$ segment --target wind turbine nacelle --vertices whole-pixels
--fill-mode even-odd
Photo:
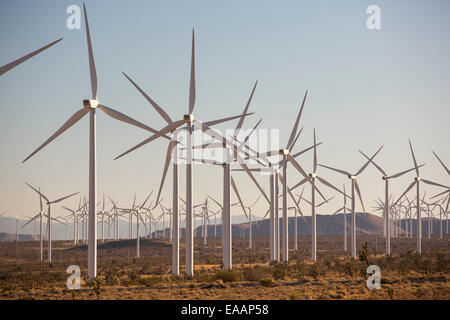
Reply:
[[[96,109],[98,107],[99,103],[99,101],[94,99],[87,99],[83,100],[83,106],[86,108],[92,109]]]
[[[388,177],[384,176],[383,175],[382,180],[386,181],[387,179],[388,181]]]
[[[280,149],[279,152],[281,155],[287,156],[289,154],[289,150],[287,149]]]
[[[418,182],[419,181],[422,179],[419,177],[415,177],[414,180]]]
[[[356,180],[356,176],[350,175],[347,177],[350,179]]]
[[[309,176],[311,178],[316,178],[317,175],[314,173],[310,173]]]
[[[183,119],[188,122],[191,123],[195,120],[194,116],[191,114],[187,114],[189,115],[184,115]]]

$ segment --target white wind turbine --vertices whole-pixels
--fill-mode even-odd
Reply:
[[[276,150],[263,153],[263,155],[268,157],[277,155],[282,156],[282,160],[278,163],[282,166],[282,175],[279,177],[282,182],[282,206],[283,210],[282,227],[283,240],[282,243],[282,259],[285,264],[288,260],[288,212],[287,193],[291,194],[292,199],[296,202],[288,187],[287,170],[287,165],[288,161],[292,164],[295,169],[312,185],[314,189],[318,191],[325,200],[323,196],[302,168],[290,153],[296,142],[298,137],[297,132],[299,123],[307,96],[308,91],[307,90],[302,101],[301,106],[288,141],[284,149]],[[275,207],[275,214],[278,214]],[[276,225],[275,229],[279,229]],[[278,199],[274,200],[278,202]]]
[[[377,151],[354,175],[346,171],[319,164],[318,165],[329,169],[344,175],[348,177],[351,181],[351,204],[352,222],[351,231],[352,241],[351,240],[352,248],[351,258],[356,259],[356,223],[355,200],[355,188],[362,206],[364,213],[365,211],[364,205],[363,203],[360,189],[357,182],[357,176],[363,172],[368,165],[375,157],[383,147],[382,145]]]
[[[236,203],[232,206],[240,204],[244,212],[244,213],[248,219],[249,223],[249,242],[248,249],[252,249],[252,242],[253,244],[252,237],[252,225],[253,221],[252,220],[253,216],[252,215],[252,211],[253,207],[261,197],[262,195],[259,196],[251,205],[247,206],[244,205],[240,196],[237,189],[236,185],[233,182],[233,188],[235,188],[235,191],[238,196],[239,202],[240,203]],[[248,214],[247,215],[246,209],[248,210]]]
[[[345,194],[340,190],[324,179],[317,175],[317,160],[316,133],[314,127],[313,132],[313,137],[314,141],[313,145],[314,147],[313,162],[313,172],[306,177],[292,188],[290,189],[292,190],[296,187],[301,185],[309,181],[311,184],[311,202],[307,201],[311,206],[311,217],[312,221],[311,225],[312,229],[312,261],[317,261],[317,256],[316,254],[317,250],[317,237],[316,216],[316,212],[315,191],[317,190],[324,200],[324,201],[321,205],[328,202],[325,198],[315,186],[316,184],[316,179],[324,185],[337,191],[345,196]]]
[[[24,56],[9,63],[5,65],[0,67],[0,76],[12,69],[18,65],[26,61],[36,55],[49,48],[64,39],[62,38],[59,39],[44,46]]]
[[[426,184],[431,185],[442,187],[449,189],[449,187],[444,186],[435,182],[420,178],[419,173],[419,168],[416,161],[411,142],[409,139],[409,144],[413,161],[414,167],[416,172],[416,176],[413,181],[404,192],[397,200],[394,204],[395,207],[399,201],[403,198],[410,189],[416,186],[416,213],[417,219],[416,242],[416,252],[420,254],[422,250],[421,246],[422,232],[422,221],[421,217],[420,196],[420,181]]]
[[[24,228],[35,219],[39,218],[40,238],[40,261],[43,261],[43,219],[42,219],[44,214],[43,210],[42,197],[39,193],[40,209],[40,211],[26,223],[26,224],[21,227]],[[38,190],[40,194],[40,187]]]
[[[415,167],[400,172],[392,175],[387,175],[385,171],[365,154],[360,150],[359,152],[366,158],[371,161],[371,163],[382,173],[382,178],[385,182],[385,191],[384,212],[386,236],[386,256],[389,256],[391,253],[390,247],[391,231],[390,225],[389,220],[390,222],[389,207],[389,180],[403,176],[403,175],[412,171],[416,169]],[[419,168],[425,165],[423,164],[417,167]]]
[[[97,175],[96,146],[96,112],[97,108],[101,110],[109,116],[113,118],[136,126],[154,133],[157,131],[119,112],[100,103],[97,99],[97,76],[91,41],[87,16],[85,5],[83,3],[86,32],[90,72],[92,95],[92,99],[87,99],[83,100],[83,108],[79,110],[48,139],[27,157],[23,162],[26,161],[86,115],[89,113],[90,117],[89,162],[89,228],[88,261],[88,277],[91,281],[97,274],[97,226],[96,219]]]
[[[47,201],[48,210],[47,212],[47,216],[48,242],[48,262],[51,263],[51,253],[52,245],[51,247],[52,237],[52,218],[53,220],[55,219],[51,217],[51,205],[54,204],[58,203],[64,200],[77,194],[78,194],[78,192],[74,193],[71,194],[55,200],[51,201],[44,195],[38,190],[34,188],[34,187],[27,183],[26,184],[43,198]]]
[[[74,244],[76,245],[78,242],[78,215],[81,210],[84,210],[87,204],[85,202],[83,206],[81,206],[81,197],[79,202],[78,209],[71,209],[65,206],[60,206],[64,209],[72,213],[73,221],[73,236]]]
[[[160,188],[156,202],[158,201],[167,171],[169,165],[171,160],[171,155],[175,159],[173,170],[173,214],[174,226],[173,229],[176,233],[179,227],[174,224],[178,224],[179,219],[178,204],[178,167],[176,164],[178,158],[176,145],[178,144],[177,137],[177,128],[186,125],[187,135],[186,147],[187,153],[186,176],[186,271],[188,275],[193,275],[193,257],[194,251],[193,240],[194,236],[193,229],[193,195],[192,191],[193,187],[192,176],[193,172],[192,167],[192,157],[193,153],[192,138],[195,124],[199,126],[201,130],[208,134],[209,126],[243,117],[242,115],[200,123],[193,115],[196,97],[195,76],[195,61],[194,30],[192,30],[192,39],[191,62],[190,76],[189,99],[189,113],[183,116],[182,120],[173,121],[167,113],[141,89],[125,74],[124,74],[150,103],[161,116],[166,121],[168,125],[155,134],[115,158],[117,159],[166,134],[170,133],[174,134],[174,138],[169,144],[166,156],[165,169],[164,167]],[[179,265],[177,256],[179,251],[179,235],[173,234],[173,242],[172,251],[176,261],[173,265],[172,274],[179,274]],[[227,140],[226,143],[232,146],[235,146]],[[176,153],[172,155],[172,150]]]

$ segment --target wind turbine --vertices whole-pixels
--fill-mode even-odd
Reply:
[[[406,170],[397,173],[389,176],[383,169],[360,150],[359,152],[367,159],[373,164],[382,175],[382,179],[385,183],[385,191],[384,214],[385,221],[386,239],[386,256],[389,256],[391,254],[390,243],[391,233],[389,219],[389,180],[397,178],[416,169],[416,167]],[[425,165],[423,164],[418,167],[419,168]]]
[[[382,145],[369,160],[354,174],[352,174],[346,171],[319,164],[319,166],[329,169],[344,175],[348,177],[351,181],[351,202],[352,224],[351,230],[352,242],[351,240],[352,246],[352,251],[351,255],[353,259],[356,259],[356,223],[355,200],[355,188],[362,206],[364,213],[365,210],[361,195],[361,192],[357,182],[357,176],[363,172],[370,162],[370,161],[374,159],[379,152],[383,147]]]
[[[234,204],[235,205],[240,204],[243,209],[245,214],[248,219],[249,223],[249,242],[248,249],[252,249],[252,216],[252,211],[253,207],[261,197],[263,195],[260,195],[251,205],[247,206],[243,205],[242,200],[242,199],[239,195],[239,202]],[[247,214],[245,209],[247,209],[249,213]],[[236,193],[238,192],[236,187]]]
[[[167,113],[138,86],[131,78],[124,74],[130,81],[144,96],[167,123],[168,125],[155,134],[115,158],[115,160],[138,148],[168,133],[172,133],[174,137],[169,144],[166,156],[166,160],[160,187],[157,198],[157,203],[159,198],[169,164],[171,160],[171,156],[175,159],[173,171],[173,219],[177,225],[179,220],[178,213],[178,168],[175,164],[178,158],[177,149],[176,147],[178,143],[177,139],[178,133],[177,129],[182,125],[186,125],[187,135],[186,147],[187,153],[186,176],[186,271],[188,275],[193,275],[193,240],[194,236],[193,229],[193,197],[192,190],[193,186],[192,177],[193,172],[192,167],[192,158],[193,152],[192,139],[195,124],[199,125],[202,131],[208,134],[209,126],[243,117],[242,115],[215,120],[202,123],[195,119],[193,114],[196,98],[195,75],[195,44],[194,30],[192,30],[192,39],[191,62],[190,77],[189,100],[189,113],[183,116],[182,120],[173,121]],[[173,257],[175,257],[179,251],[179,235],[173,234]],[[176,262],[172,269],[173,274],[179,274]],[[171,155],[174,148],[175,154]],[[178,230],[174,225],[173,230]]]
[[[317,237],[316,214],[315,193],[316,189],[315,185],[317,180],[324,185],[337,191],[345,196],[345,194],[340,190],[324,179],[317,175],[317,162],[316,133],[314,127],[313,131],[314,143],[313,168],[313,172],[311,173],[290,190],[292,190],[295,187],[299,186],[308,181],[311,183],[311,202],[309,202],[311,205],[311,215],[312,221],[311,225],[312,229],[312,261],[316,261],[317,257],[316,253],[317,251]],[[321,205],[328,202],[318,189],[317,190],[325,201]]]
[[[416,161],[411,142],[409,139],[409,144],[414,165],[416,173],[416,176],[413,181],[404,192],[397,200],[394,204],[394,206],[403,198],[410,189],[416,186],[416,209],[417,221],[416,244],[416,252],[420,254],[422,250],[421,246],[422,232],[422,221],[421,217],[420,198],[420,182],[430,185],[438,186],[443,187],[449,189],[449,187],[444,186],[435,182],[420,178],[419,172],[419,168]]]
[[[52,245],[51,247],[52,237],[52,224],[51,209],[51,205],[54,204],[58,203],[77,194],[78,194],[78,192],[74,193],[71,194],[55,200],[51,201],[44,195],[38,190],[32,186],[30,184],[26,183],[30,188],[40,195],[43,199],[47,201],[48,211],[47,210],[47,214],[48,242],[48,262],[51,263],[51,253]]]
[[[343,201],[343,207],[342,207],[337,210],[332,214],[330,216],[328,219],[337,214],[343,211],[343,218],[344,222],[343,224],[344,232],[343,230],[344,238],[344,250],[346,253],[347,249],[347,224],[347,210],[351,212],[351,209],[348,209],[346,206],[346,201],[348,196],[346,195],[345,184],[344,182],[343,184],[343,194],[344,196]]]
[[[0,67],[0,76],[12,69],[18,65],[26,61],[36,55],[40,53],[54,45],[64,39],[62,38],[59,39],[44,46],[24,56],[9,63],[5,65]]]
[[[100,109],[109,116],[113,118],[149,131],[155,133],[157,131],[117,111],[100,103],[97,99],[97,76],[90,35],[86,9],[83,3],[86,32],[90,72],[92,95],[92,99],[83,99],[83,108],[79,110],[69,118],[69,120],[65,123],[48,139],[27,157],[23,162],[26,161],[86,115],[89,113],[90,117],[89,162],[89,228],[88,261],[88,277],[90,281],[97,276],[97,225],[96,221],[97,173],[96,142],[96,110]]]
[[[33,217],[24,225],[21,227],[24,228],[30,223],[34,220],[39,217],[40,233],[40,261],[43,261],[43,222],[42,218],[44,213],[43,212],[42,196],[39,194],[40,207],[40,211]],[[40,187],[38,190],[40,194]],[[1,214],[0,216],[1,218]]]
[[[282,227],[283,240],[282,243],[282,259],[286,264],[288,261],[288,212],[287,195],[290,191],[287,184],[287,163],[290,162],[294,167],[319,193],[325,199],[318,189],[314,185],[313,183],[306,173],[291,154],[291,152],[295,144],[300,133],[297,135],[298,126],[302,114],[308,91],[306,91],[303,100],[288,141],[284,149],[270,151],[263,154],[265,156],[273,156],[277,155],[282,156],[282,160],[278,163],[282,166],[282,175],[278,177],[282,180],[282,206],[283,210]],[[275,207],[275,214],[278,215],[277,210]],[[292,195],[291,196],[294,200],[294,204],[296,202]],[[274,188],[278,189],[277,184]],[[278,230],[277,226],[274,227]],[[278,202],[278,199],[274,200]]]

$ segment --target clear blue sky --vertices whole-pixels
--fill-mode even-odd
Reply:
[[[99,100],[155,128],[161,128],[166,124],[120,72],[127,71],[175,120],[187,111],[191,28],[196,30],[197,101],[195,115],[203,120],[238,114],[242,111],[255,79],[260,81],[250,110],[257,113],[245,122],[249,128],[262,116],[262,128],[280,128],[281,145],[287,142],[304,90],[310,89],[301,123],[305,128],[296,148],[299,150],[312,144],[312,128],[316,127],[318,139],[325,142],[319,147],[318,162],[355,172],[364,161],[357,149],[372,153],[381,145],[386,145],[377,160],[390,174],[412,167],[412,163],[407,140],[412,139],[418,161],[427,165],[422,171],[423,177],[448,185],[450,181],[432,154],[433,149],[450,166],[449,138],[450,64],[449,56],[450,2],[441,1],[196,1],[86,1],[99,82]],[[88,179],[88,119],[84,119],[23,165],[22,160],[46,139],[81,106],[82,99],[90,97],[89,70],[84,26],[79,30],[66,29],[66,9],[70,4],[83,5],[80,1],[28,1],[1,1],[0,8],[0,66],[63,36],[62,42],[0,77],[1,116],[0,121],[0,210],[23,217],[38,211],[38,197],[24,185],[26,181],[41,188],[51,199],[76,191],[87,195]],[[157,141],[117,161],[111,159],[148,136],[141,130],[118,122],[99,112],[97,125],[98,143],[98,197],[105,193],[119,200],[119,205],[131,204],[135,191],[141,201],[151,189],[157,192],[165,155],[166,141]],[[195,202],[202,201],[207,192],[221,200],[222,188],[222,170],[198,165],[195,169]],[[383,184],[377,171],[370,166],[359,179],[366,207],[370,209],[375,198],[383,194]],[[381,7],[382,30],[371,31],[366,28],[366,7],[372,3]],[[246,202],[252,202],[259,194],[245,174],[238,173],[235,178]],[[392,182],[393,192],[400,193],[412,180],[413,174]],[[340,187],[344,181],[341,176],[320,168],[318,173]],[[326,214],[342,205],[340,197],[318,211]],[[171,177],[169,173],[164,192],[166,205],[170,205]],[[299,159],[307,171],[311,170],[312,152]],[[289,171],[289,185],[296,183],[300,177],[291,167]],[[255,213],[262,216],[268,208],[262,198]],[[184,196],[184,170],[180,174],[180,193]],[[267,178],[258,177],[268,193]],[[71,199],[64,204],[75,206],[79,199]],[[324,187],[323,192],[329,195],[335,194]],[[303,206],[305,214],[310,214],[310,208]],[[427,188],[430,195],[439,190]]]

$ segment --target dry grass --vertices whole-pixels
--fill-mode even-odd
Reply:
[[[221,256],[220,239],[208,239],[208,246],[203,246],[200,239],[196,239],[194,277],[188,277],[184,274],[176,277],[170,275],[171,244],[161,240],[141,240],[141,259],[135,259],[135,241],[109,242],[98,246],[98,281],[95,287],[85,282],[87,267],[87,246],[74,247],[70,242],[55,241],[52,264],[38,262],[38,242],[0,243],[0,299],[202,299],[443,299],[448,300],[450,296],[449,274],[450,270],[449,239],[424,239],[422,255],[413,254],[415,239],[392,239],[392,251],[396,254],[390,258],[383,257],[384,239],[380,236],[358,236],[358,247],[368,240],[368,263],[380,266],[382,282],[379,290],[367,290],[366,285],[366,262],[352,261],[342,249],[342,236],[319,236],[318,261],[314,263],[309,260],[310,237],[299,237],[299,250],[290,252],[290,262],[287,266],[282,264],[268,264],[268,239],[255,237],[254,250],[247,249],[247,239],[233,238],[233,272],[221,271]],[[73,264],[79,265],[84,279],[81,290],[71,291],[66,289],[66,268]],[[184,262],[184,248],[179,259]]]

